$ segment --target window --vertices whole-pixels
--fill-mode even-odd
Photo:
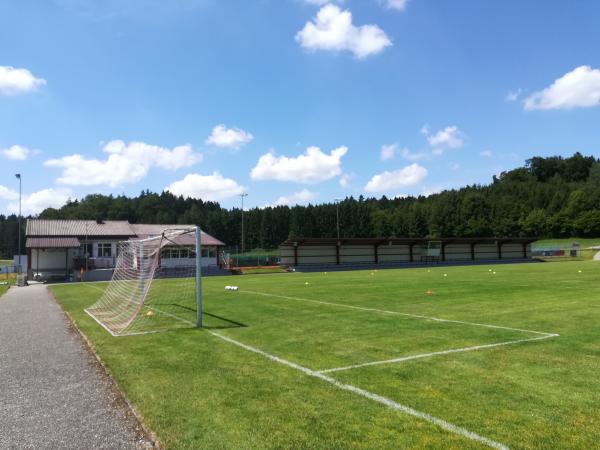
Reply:
[[[205,258],[209,257],[209,252],[207,248],[202,248],[202,252],[201,255],[204,259]]]
[[[98,243],[98,257],[111,257],[112,255],[112,244],[110,243]]]
[[[209,257],[211,258],[215,258],[216,256],[216,251],[214,247],[209,249]]]
[[[86,243],[82,244],[81,243],[80,252],[83,257],[92,257],[93,255],[93,244],[91,243],[84,244]]]

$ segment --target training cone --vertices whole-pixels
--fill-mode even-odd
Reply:
[[[430,290],[432,289],[428,289],[426,292],[427,295],[431,295],[434,293]]]
[[[153,316],[156,314],[151,310],[147,312],[146,315],[147,316]]]

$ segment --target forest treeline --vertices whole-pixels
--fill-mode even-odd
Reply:
[[[570,157],[535,157],[527,160],[526,165],[494,176],[490,184],[468,186],[428,196],[397,198],[347,198],[339,203],[341,236],[346,237],[473,237],[503,237],[530,236],[544,238],[579,237],[600,237],[600,160],[577,153]],[[241,243],[241,209],[225,209],[217,203],[175,196],[166,191],[160,194],[144,191],[137,197],[89,195],[81,200],[70,201],[59,209],[46,209],[38,217],[48,219],[94,219],[127,220],[133,223],[196,224],[234,248]],[[289,237],[336,237],[336,205],[332,203],[303,206],[282,206],[250,209],[244,212],[245,248],[274,248]],[[0,253],[13,254],[16,250],[16,216],[0,216]]]

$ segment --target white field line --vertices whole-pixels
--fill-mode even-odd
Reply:
[[[340,389],[345,390],[382,404],[390,408],[433,424],[444,430],[464,437],[470,440],[478,442],[498,450],[510,450],[505,445],[470,431],[424,412],[419,411],[415,409],[374,393],[346,383],[341,382],[325,375],[321,372],[313,370],[278,357],[213,331],[205,330],[210,334],[232,344],[254,353],[258,354],[278,363],[298,370],[309,376],[314,377],[331,384]],[[178,316],[162,311],[152,307],[147,307],[161,313],[167,315],[191,325],[195,325],[194,323]],[[95,320],[112,335],[117,337],[91,314],[89,315]],[[544,339],[548,337],[542,337],[533,339]],[[101,290],[95,286],[89,286],[95,288]],[[147,334],[145,333],[135,333],[138,334]]]
[[[242,290],[239,292],[255,294],[263,296],[279,298],[291,300],[308,302],[333,306],[350,309],[386,314],[403,316],[416,318],[440,322],[452,323],[496,329],[500,329],[519,332],[535,334],[547,337],[555,337],[559,336],[558,334],[525,329],[516,328],[496,325],[439,318],[430,316],[419,315],[394,311],[363,307],[339,303],[296,297],[285,296],[276,294],[266,293],[256,291]]]
[[[436,356],[480,350],[510,345],[547,339],[555,337],[558,335],[548,335],[533,338],[516,340],[468,347],[446,350],[403,357],[385,360],[375,361],[364,363],[335,368],[320,370],[319,373],[328,373],[348,370],[365,367],[386,364],[392,364],[412,360]]]
[[[84,309],[84,313],[85,312],[103,328],[107,331],[114,337],[118,337],[119,335],[114,333],[107,327],[98,319],[90,312],[89,313],[88,309]]]
[[[158,333],[161,331],[148,331],[128,333],[119,334],[115,334],[86,309],[84,311],[106,330],[114,337],[128,336],[150,334]],[[147,308],[155,311],[159,313],[173,318],[193,326],[196,326],[196,324],[186,319],[180,317],[176,315],[163,311],[157,308],[146,305],[143,305]],[[85,286],[93,288],[99,290],[103,292],[105,290],[93,285],[89,284],[85,284]]]
[[[387,398],[346,383],[343,383],[321,373],[278,357],[251,346],[245,344],[233,339],[215,332],[206,330],[212,335],[246,350],[260,355],[280,364],[296,369],[309,376],[317,378],[330,384],[340,389],[345,390],[382,404],[390,408],[433,424],[451,433],[457,434],[470,440],[478,442],[498,450],[508,450],[508,447],[502,444],[441,419],[399,403]]]

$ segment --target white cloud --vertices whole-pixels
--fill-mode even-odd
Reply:
[[[489,158],[493,157],[493,152],[490,150],[485,150],[480,152],[480,156],[484,157]]]
[[[541,109],[545,110],[552,109],[567,109],[591,107],[596,106],[600,104],[600,69],[594,69],[584,65],[576,68],[556,80],[548,87],[531,95],[524,100],[524,109],[531,110]]]
[[[188,174],[182,180],[176,181],[164,189],[178,196],[180,195],[186,198],[190,197],[200,199],[207,201],[217,201],[232,197],[244,193],[245,188],[232,179],[223,177],[217,170],[210,175]]]
[[[304,48],[311,50],[349,51],[360,59],[380,52],[393,44],[385,32],[375,25],[369,25],[355,26],[352,22],[352,13],[347,10],[341,10],[337,5],[327,4],[320,9],[313,20],[306,23],[303,29],[296,34],[295,39]]]
[[[396,10],[401,11],[405,9],[408,2],[408,0],[384,0],[383,3],[387,8]]]
[[[518,100],[522,93],[522,89],[518,89],[516,90],[512,90],[508,92],[505,98],[505,101],[510,102],[514,102]]]
[[[463,133],[459,130],[457,126],[450,126],[438,131],[436,133],[427,135],[427,140],[430,145],[436,149],[442,150],[444,148],[461,148],[464,144]]]
[[[0,152],[5,158],[13,160],[24,160],[28,157],[31,152],[31,150],[23,146],[18,145],[14,145],[8,148],[0,150]]]
[[[251,170],[251,178],[255,180],[267,180],[290,181],[304,183],[314,183],[324,181],[342,174],[341,161],[342,157],[347,153],[348,149],[345,145],[332,150],[330,154],[323,153],[318,147],[312,146],[307,148],[304,153],[296,157],[277,156],[272,153],[268,153],[261,156],[258,161],[256,166]]]
[[[402,157],[407,160],[412,161],[417,161],[423,159],[427,159],[431,156],[424,152],[411,152],[408,148],[407,150],[406,148],[402,150]]]
[[[47,160],[43,165],[62,169],[62,173],[57,181],[62,184],[76,186],[84,186],[105,185],[113,187],[134,183],[144,178],[152,167],[169,170],[175,170],[193,165],[202,160],[202,155],[195,153],[190,145],[179,146],[169,149],[140,142],[132,142],[127,144],[120,140],[115,140],[106,144],[102,150],[109,155],[106,160],[88,159],[78,154],[71,155],[56,159]]]
[[[238,150],[242,146],[253,140],[253,135],[239,128],[227,128],[224,124],[219,124],[213,128],[211,135],[206,139],[205,143],[208,145],[214,145],[218,147],[227,148]]]
[[[0,94],[9,95],[16,95],[22,93],[35,91],[40,87],[46,84],[46,80],[40,78],[36,78],[29,70],[22,68],[16,68],[9,66],[0,66]]]
[[[395,190],[398,188],[415,185],[421,182],[427,175],[427,170],[423,167],[415,163],[395,171],[386,171],[380,174],[374,175],[364,188],[368,192],[387,192]]]
[[[398,149],[398,144],[392,144],[388,145],[384,144],[381,148],[380,155],[380,159],[383,161],[393,159]]]
[[[355,176],[352,174],[342,174],[339,179],[339,183],[340,187],[345,188],[345,189],[350,187],[351,181],[351,179]]]
[[[426,197],[427,197],[438,194],[444,191],[444,188],[441,186],[430,186],[432,187],[427,187],[423,188],[421,196],[422,195]]]
[[[278,206],[291,206],[301,204],[306,204],[315,199],[318,194],[310,191],[307,188],[302,190],[294,193],[289,196],[281,196],[276,200],[275,205]]]
[[[38,214],[48,207],[57,208],[63,206],[72,195],[72,191],[67,188],[48,188],[29,194],[22,195],[22,202],[21,206],[23,215],[33,215]],[[19,213],[19,197],[18,192],[0,186],[0,199],[9,200],[8,209],[10,213]]]
[[[4,186],[0,185],[0,199],[3,200],[14,200],[19,198],[18,192],[17,192],[8,188]]]

